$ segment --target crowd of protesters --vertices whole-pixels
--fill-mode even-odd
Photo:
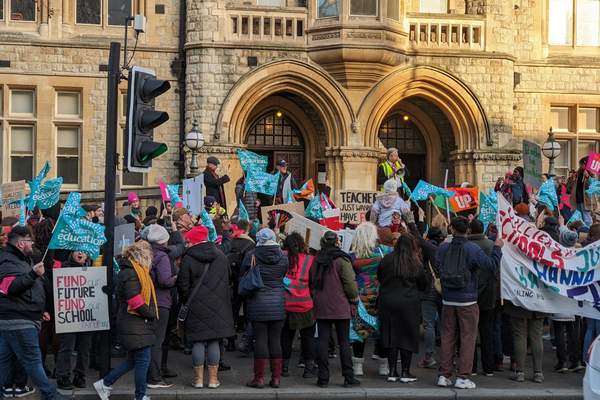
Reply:
[[[138,196],[130,191],[127,204],[129,211],[119,223],[135,223],[136,241],[117,258],[118,270],[114,291],[119,310],[114,325],[117,339],[113,351],[123,351],[124,361],[93,385],[102,400],[109,399],[113,385],[127,372],[134,370],[136,400],[148,400],[147,388],[169,388],[177,374],[168,365],[168,354],[173,345],[191,356],[188,380],[194,388],[219,388],[219,373],[230,369],[224,359],[225,349],[253,353],[253,374],[246,385],[253,388],[280,387],[291,373],[293,340],[300,338],[302,378],[315,379],[318,387],[327,387],[330,381],[329,362],[338,347],[344,387],[359,386],[368,343],[372,341],[379,374],[389,382],[411,383],[419,379],[412,356],[421,353],[418,368],[439,368],[437,386],[476,389],[472,376],[480,372],[489,377],[506,368],[503,360],[508,356],[514,380],[521,383],[528,377],[541,384],[545,379],[542,368],[544,325],[552,323],[557,362],[555,372],[583,370],[583,353],[600,331],[600,321],[559,314],[549,315],[522,308],[500,298],[499,276],[502,242],[493,223],[487,227],[473,215],[455,215],[449,220],[440,214],[426,225],[424,212],[411,205],[401,187],[407,171],[395,149],[388,150],[388,159],[379,166],[378,181],[382,190],[365,221],[356,228],[350,252],[342,251],[339,235],[330,230],[321,237],[319,251],[308,248],[305,239],[297,233],[286,235],[269,220],[265,229],[258,226],[260,195],[245,192],[243,178],[236,183],[236,201],[245,204],[250,220],[226,215],[224,186],[230,177],[217,175],[219,160],[210,156],[205,174],[207,193],[204,206],[213,220],[218,240],[209,240],[209,228],[185,209],[165,202],[159,211],[154,205],[142,210]],[[94,332],[59,334],[54,333],[52,269],[92,265],[87,254],[78,251],[46,250],[61,207],[57,205],[21,227],[15,217],[2,219],[0,263],[0,383],[5,397],[23,397],[33,392],[29,378],[45,399],[61,399],[48,377],[55,378],[59,390],[87,387],[87,369],[95,366]],[[558,210],[538,202],[523,182],[523,170],[519,167],[499,180],[495,190],[512,202],[518,215],[532,221],[567,248],[600,241],[600,224],[592,224],[589,198],[585,191],[589,176],[583,167],[564,180],[557,179],[557,191],[562,201]],[[99,206],[85,206],[86,218],[102,224],[104,216]],[[579,209],[584,216],[583,222],[564,225],[572,210]],[[524,371],[528,345],[533,355],[533,371]],[[289,173],[285,160],[276,163],[283,182]],[[250,277],[262,282],[249,294],[244,291]],[[48,368],[47,354],[54,354],[54,369]],[[236,336],[243,331],[242,338],[236,347]],[[283,202],[281,182],[277,195]],[[73,351],[78,353],[73,366]]]

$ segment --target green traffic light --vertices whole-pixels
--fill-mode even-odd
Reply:
[[[164,153],[168,150],[167,144],[148,141],[141,144],[141,148],[140,155],[140,161],[145,162],[153,159],[159,156]]]

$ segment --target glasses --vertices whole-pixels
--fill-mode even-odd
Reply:
[[[24,242],[34,242],[34,240],[32,239],[22,239],[19,241]]]

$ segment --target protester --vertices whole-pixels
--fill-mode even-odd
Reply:
[[[520,203],[529,203],[529,197],[527,189],[523,180],[524,178],[524,171],[522,167],[516,167],[510,179],[510,183],[512,196],[512,202],[513,206],[514,206]]]
[[[377,318],[379,286],[377,275],[383,257],[391,252],[393,248],[378,244],[378,235],[376,226],[368,221],[357,226],[351,248],[353,257],[352,265],[356,275],[356,280],[360,299],[371,318]],[[353,328],[359,338],[352,343],[353,351],[352,363],[354,376],[363,376],[364,354],[366,340],[370,337],[378,337],[379,333],[369,322],[362,319],[357,314],[353,320]],[[375,352],[379,357],[379,375],[386,376],[389,372],[387,358],[379,340],[376,340]]]
[[[187,340],[193,343],[192,357],[194,370],[194,376],[193,387],[198,388],[204,387],[204,366],[207,365],[208,373],[208,388],[219,388],[218,372],[220,357],[220,340],[233,335],[234,331],[229,284],[229,263],[226,257],[213,242],[208,241],[208,229],[203,226],[196,226],[185,235],[186,240],[190,247],[186,251],[182,261],[181,269],[177,284],[181,295],[182,304],[189,305],[189,314],[186,319],[184,327]]]
[[[398,149],[394,148],[388,148],[386,154],[386,160],[378,165],[377,184],[380,191],[383,191],[385,182],[391,179],[397,182],[397,188],[402,187],[402,183],[406,174],[406,168],[399,156]]]
[[[140,201],[138,196],[137,193],[132,191],[128,193],[128,204],[130,208],[130,215],[139,220],[141,220],[142,216],[142,211],[140,205]]]
[[[447,387],[452,385],[453,362],[456,349],[457,340],[460,336],[460,343],[459,358],[457,364],[457,377],[454,387],[462,389],[475,389],[477,385],[468,378],[472,371],[473,358],[476,342],[479,313],[477,302],[478,279],[476,271],[481,268],[493,271],[498,267],[501,256],[500,248],[502,244],[501,238],[497,240],[492,252],[492,256],[488,257],[481,248],[467,240],[468,220],[463,217],[456,217],[451,220],[451,227],[453,237],[451,243],[443,243],[439,248],[437,255],[437,263],[440,268],[440,275],[443,292],[442,322],[439,378],[437,382],[438,386]]]
[[[429,287],[429,277],[423,265],[421,252],[414,237],[409,234],[403,234],[398,240],[393,253],[385,256],[377,272],[377,276],[380,284],[378,303],[381,328],[381,344],[387,351],[389,371],[388,382],[395,382],[399,380],[404,383],[414,382],[418,379],[409,372],[413,353],[418,353],[419,341],[419,326],[421,322],[421,315],[413,311],[419,309],[422,295]],[[401,375],[396,371],[399,352],[401,360]]]
[[[224,185],[230,181],[229,175],[225,175],[221,177],[217,174],[217,169],[220,163],[219,159],[213,156],[207,157],[207,164],[203,174],[204,178],[204,184],[206,188],[206,196],[212,196],[225,210],[227,207]]]
[[[240,201],[243,204],[248,214],[249,221],[254,221],[258,216],[259,208],[261,204],[256,192],[247,192],[245,188],[245,174],[236,183],[235,189],[236,199],[239,208]]]
[[[285,305],[283,279],[289,267],[288,259],[276,241],[276,235],[272,230],[265,228],[257,233],[256,238],[257,242],[254,251],[248,253],[243,262],[241,270],[242,275],[251,268],[258,268],[264,286],[247,299],[248,318],[252,323],[255,337],[254,360],[254,377],[246,386],[263,389],[265,384],[264,377],[267,361],[270,360],[270,364],[272,376],[269,385],[274,388],[279,388],[282,371],[282,360],[281,333],[285,319]]]
[[[403,200],[397,193],[398,186],[395,180],[390,179],[384,183],[384,193],[377,196],[374,204],[371,210],[370,220],[381,228],[389,228],[392,224],[392,217],[394,213],[402,214],[405,212],[410,211],[410,207],[408,203]]]
[[[573,211],[577,210],[581,212],[585,224],[589,226],[592,224],[591,211],[593,211],[593,203],[596,201],[585,192],[589,188],[590,182],[589,180],[590,176],[586,168],[588,157],[586,156],[579,160],[579,168],[576,173],[576,177],[571,181],[571,185],[568,189],[570,194],[570,203]]]
[[[150,270],[152,266],[152,247],[145,241],[140,241],[125,249],[119,262],[120,270],[117,279],[116,293],[119,303],[119,310],[117,320],[117,328],[121,343],[127,351],[127,359],[102,379],[94,383],[94,388],[102,400],[107,400],[110,396],[113,384],[125,374],[131,370],[135,370],[135,400],[150,400],[146,395],[147,379],[148,370],[151,362],[151,351],[156,339],[155,320],[159,317],[155,289],[150,274]]]
[[[600,319],[585,318],[586,327],[586,331],[584,335],[583,348],[583,354],[588,354],[589,349],[592,343],[596,337],[600,335]],[[589,230],[586,242],[583,244],[588,245],[594,243],[600,240],[600,224],[596,223],[591,226]]]
[[[8,235],[6,248],[0,254],[0,387],[4,386],[12,370],[12,361],[14,357],[41,392],[43,399],[62,399],[62,397],[50,383],[44,371],[39,346],[39,330],[42,320],[49,320],[50,316],[45,310],[45,292],[41,277],[45,271],[43,262],[32,266],[31,256],[32,252],[32,239],[27,228],[23,226],[15,226]]]
[[[303,378],[313,378],[315,374],[314,359],[315,361],[316,344],[314,339],[315,327],[313,307],[314,306],[310,291],[309,282],[310,272],[315,258],[310,256],[303,237],[296,232],[292,232],[284,241],[283,248],[287,253],[289,266],[284,283],[285,287],[285,309],[287,314],[282,334],[283,366],[282,373],[284,377],[289,375],[289,363],[292,351],[292,344],[297,331],[300,331],[302,359],[305,365]]]
[[[297,189],[297,185],[293,175],[288,170],[288,166],[286,161],[282,159],[277,162],[276,166],[279,176],[275,202],[278,204],[283,204],[287,203],[288,198],[284,198],[284,195],[286,195],[286,190],[292,190]],[[286,183],[289,179],[289,184],[286,188]]]
[[[320,245],[311,274],[311,288],[314,304],[315,317],[317,321],[318,340],[317,353],[318,375],[317,385],[321,387],[327,387],[330,379],[328,362],[329,354],[329,338],[333,327],[335,327],[340,353],[340,360],[345,387],[350,387],[361,384],[354,376],[352,365],[350,344],[348,335],[351,315],[357,312],[356,308],[359,300],[355,276],[351,263],[350,257],[339,248],[340,243],[336,234],[328,230],[321,239]]]

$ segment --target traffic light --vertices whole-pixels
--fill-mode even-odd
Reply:
[[[135,66],[129,70],[128,93],[128,105],[125,132],[127,136],[127,147],[125,151],[126,166],[129,172],[148,172],[152,164],[152,160],[167,151],[167,144],[153,141],[153,129],[167,121],[169,117],[167,112],[155,110],[155,98],[169,90],[170,86],[168,81],[156,79],[155,71]]]

